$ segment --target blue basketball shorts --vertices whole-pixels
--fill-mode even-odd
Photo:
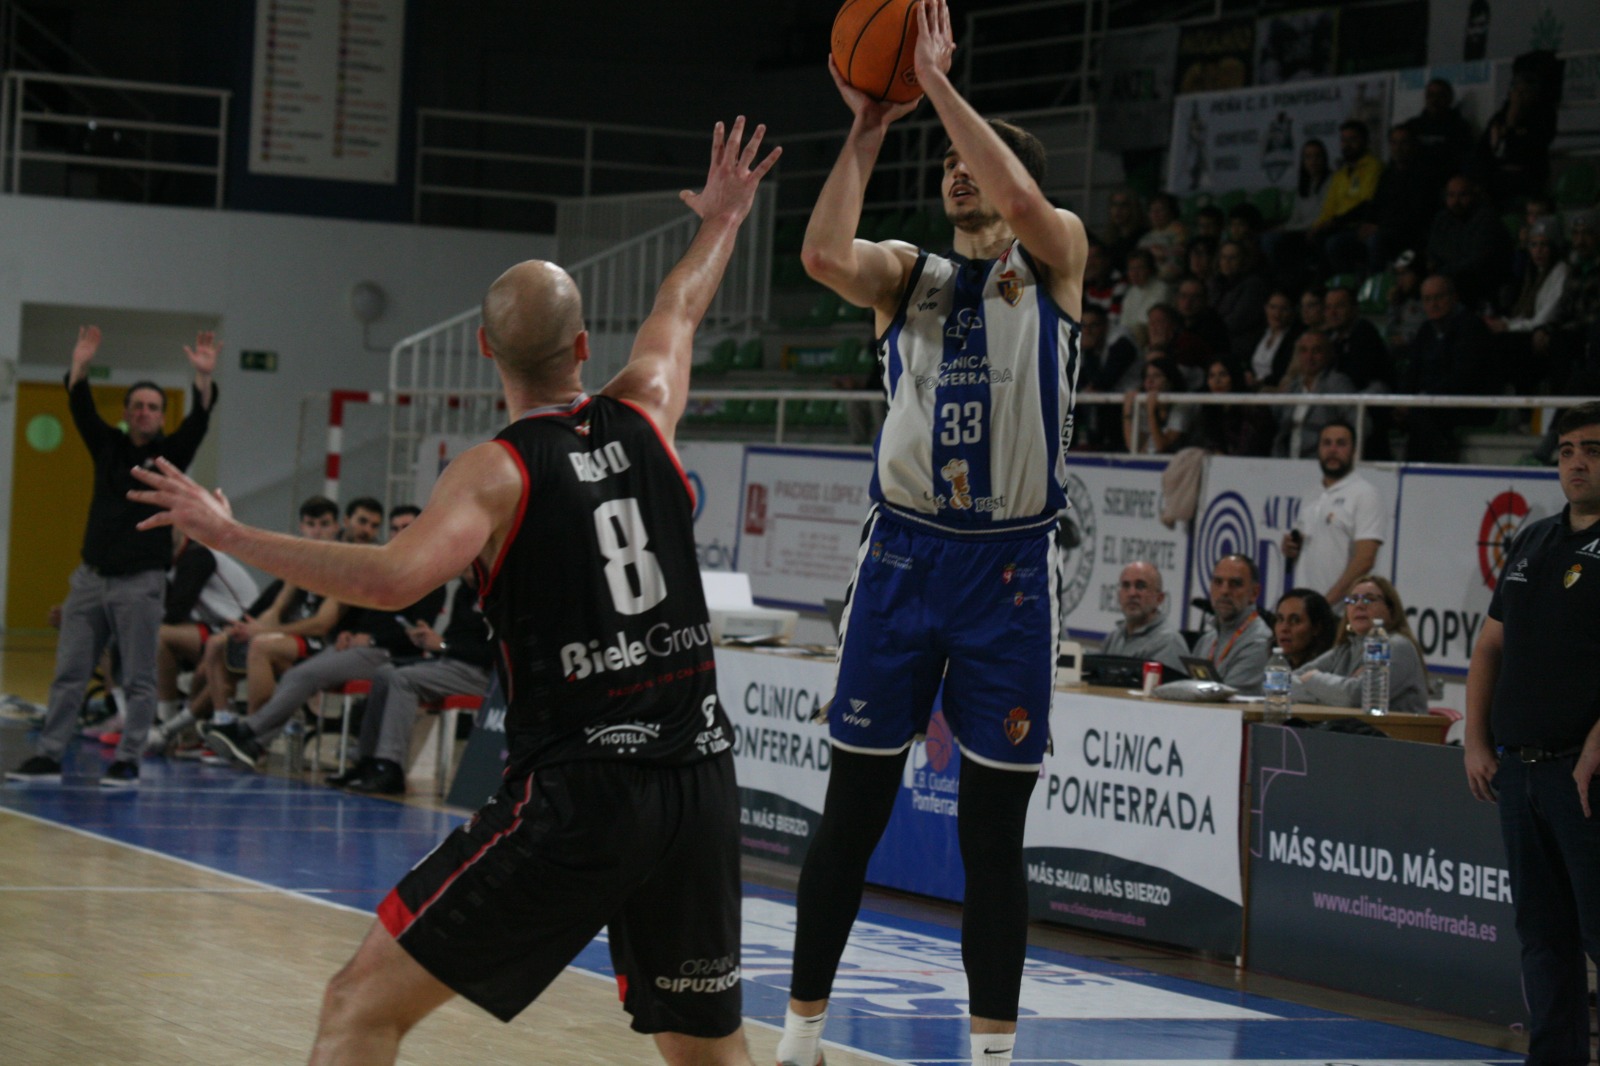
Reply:
[[[833,744],[847,751],[888,755],[905,749],[926,730],[942,682],[942,710],[965,757],[1002,769],[1036,769],[1043,764],[1056,668],[1058,624],[1054,521],[1013,530],[978,533],[949,532],[878,506],[868,520],[841,625],[838,678],[828,717]]]

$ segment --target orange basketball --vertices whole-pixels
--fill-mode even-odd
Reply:
[[[878,100],[902,103],[916,99],[921,93],[913,66],[913,54],[918,32],[916,0],[846,0],[836,16],[831,35],[831,51],[836,66],[849,84]]]

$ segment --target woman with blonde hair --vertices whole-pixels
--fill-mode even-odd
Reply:
[[[1377,575],[1368,575],[1356,581],[1344,599],[1345,609],[1334,648],[1308,663],[1294,678],[1293,698],[1299,702],[1348,707],[1361,707],[1365,637],[1375,623],[1381,622],[1390,637],[1389,710],[1394,713],[1428,714],[1427,673],[1422,651],[1410,629],[1399,592],[1389,580]]]

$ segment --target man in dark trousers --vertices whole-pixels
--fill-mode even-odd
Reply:
[[[1559,482],[1569,505],[1560,513],[1530,524],[1512,540],[1486,619],[1474,646],[1467,683],[1465,766],[1471,791],[1480,800],[1498,802],[1522,955],[1522,980],[1530,1011],[1529,1064],[1586,1064],[1590,1062],[1590,1015],[1585,955],[1600,963],[1600,820],[1593,817],[1593,780],[1600,767],[1600,672],[1593,667],[1600,654],[1600,579],[1600,401],[1564,410],[1557,420]]]
[[[74,728],[87,684],[109,641],[116,640],[127,707],[123,732],[113,760],[99,781],[103,787],[128,788],[138,785],[139,763],[156,710],[156,657],[163,612],[166,571],[172,561],[172,535],[162,528],[140,529],[138,523],[156,513],[152,507],[130,501],[126,493],[139,485],[129,472],[162,458],[180,470],[188,467],[205,435],[217,391],[212,379],[218,353],[214,333],[202,332],[185,352],[195,373],[192,401],[184,421],[171,436],[164,435],[165,395],[155,383],[143,380],[127,388],[124,405],[125,430],[106,423],[98,414],[87,378],[102,338],[98,326],[81,326],[66,379],[71,415],[94,463],[94,485],[79,567],[73,572],[61,622],[54,677],[35,755],[6,775],[11,781],[61,782],[61,761]]]
[[[472,565],[478,570],[483,613],[495,631],[497,671],[505,693],[508,761],[499,793],[408,873],[384,901],[356,957],[329,983],[311,1061],[319,1066],[392,1063],[406,1031],[457,993],[507,1022],[524,1009],[605,926],[623,1005],[670,1063],[749,1065],[741,1024],[739,804],[733,769],[732,728],[718,700],[709,622],[695,553],[692,492],[672,445],[687,399],[694,335],[716,292],[760,182],[780,153],[758,158],[764,126],[745,143],[743,117],[728,131],[717,124],[705,188],[680,195],[702,220],[698,233],[663,282],[624,368],[596,396],[585,393],[580,373],[591,352],[578,287],[556,264],[529,260],[496,280],[484,300],[480,349],[495,362],[514,424],[449,463],[416,523],[383,546],[312,543],[237,524],[222,503],[168,464],[138,477],[154,489],[133,496],[163,509],[150,525],[175,524],[195,538],[287,580],[355,605],[392,610],[410,603]]]

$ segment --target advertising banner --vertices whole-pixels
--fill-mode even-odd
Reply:
[[[1104,39],[1100,59],[1102,73],[1098,97],[1097,133],[1100,147],[1112,150],[1160,148],[1168,144],[1171,122],[1172,72],[1177,51],[1179,30],[1175,25],[1167,25],[1148,29],[1108,34]]]
[[[739,487],[743,463],[744,445],[734,442],[679,441],[675,446],[681,463],[695,496],[694,520],[697,556],[701,570],[728,571],[734,568],[734,551],[737,540],[739,512]]]
[[[1517,940],[1508,875],[1495,806],[1474,801],[1465,785],[1460,749],[1258,724],[1251,729],[1252,824],[1250,838],[1249,968],[1355,992],[1502,1023],[1520,1022],[1524,1016]]]
[[[1167,460],[1072,456],[1068,466],[1068,531],[1063,566],[1066,573],[1060,607],[1068,632],[1076,639],[1103,640],[1121,617],[1116,591],[1122,567],[1133,561],[1149,562],[1160,571],[1172,611],[1181,599],[1189,552],[1189,539],[1182,529],[1168,529],[1160,520],[1162,496],[1161,479]]]
[[[1188,602],[1194,598],[1208,598],[1212,566],[1226,554],[1245,554],[1256,561],[1262,576],[1262,602],[1269,608],[1293,585],[1293,574],[1281,552],[1282,537],[1297,521],[1301,507],[1321,493],[1321,473],[1315,461],[1224,457],[1212,457],[1208,462],[1204,491],[1198,509],[1184,603],[1185,614],[1181,629],[1200,629],[1201,616]],[[1398,476],[1393,466],[1363,464],[1358,470],[1391,505],[1391,518],[1397,508]],[[1374,570],[1387,574],[1394,547],[1392,536],[1380,549]]]
[[[1256,32],[1256,84],[1260,86],[1331,77],[1337,73],[1340,10],[1329,7],[1275,13],[1258,21]]]
[[[1529,51],[1544,49],[1559,52],[1579,52],[1600,49],[1600,19],[1595,18],[1592,0],[1542,0],[1522,6],[1503,0],[1431,0],[1428,30],[1428,61],[1435,64],[1486,59],[1509,59]]]
[[[1051,721],[1053,746],[1030,806],[1025,843],[1031,914],[1036,918],[1228,955],[1239,951],[1243,912],[1239,850],[1239,779],[1242,718],[1238,710],[1057,693]]]
[[[815,448],[748,446],[745,451],[735,568],[750,575],[753,594],[759,604],[822,612],[826,598],[842,598],[854,570],[861,529],[869,507],[868,488],[872,472],[872,457],[867,454]]]
[[[1534,468],[1491,468],[1417,466],[1403,468],[1396,526],[1394,579],[1406,605],[1406,613],[1431,672],[1464,677],[1475,637],[1481,628],[1511,540],[1524,524],[1560,511],[1565,503],[1555,470]]]
[[[1364,120],[1378,145],[1386,143],[1380,135],[1387,128],[1393,75],[1382,73],[1316,81],[1298,81],[1288,85],[1182,95],[1175,100],[1167,189],[1181,196],[1201,191],[1257,190],[1271,186],[1290,190],[1296,181],[1300,146],[1313,137],[1330,146],[1338,146],[1338,126],[1348,119]]]
[[[1249,85],[1252,81],[1251,70],[1255,40],[1255,21],[1248,16],[1181,26],[1177,49],[1174,91],[1180,94],[1235,89]]]

